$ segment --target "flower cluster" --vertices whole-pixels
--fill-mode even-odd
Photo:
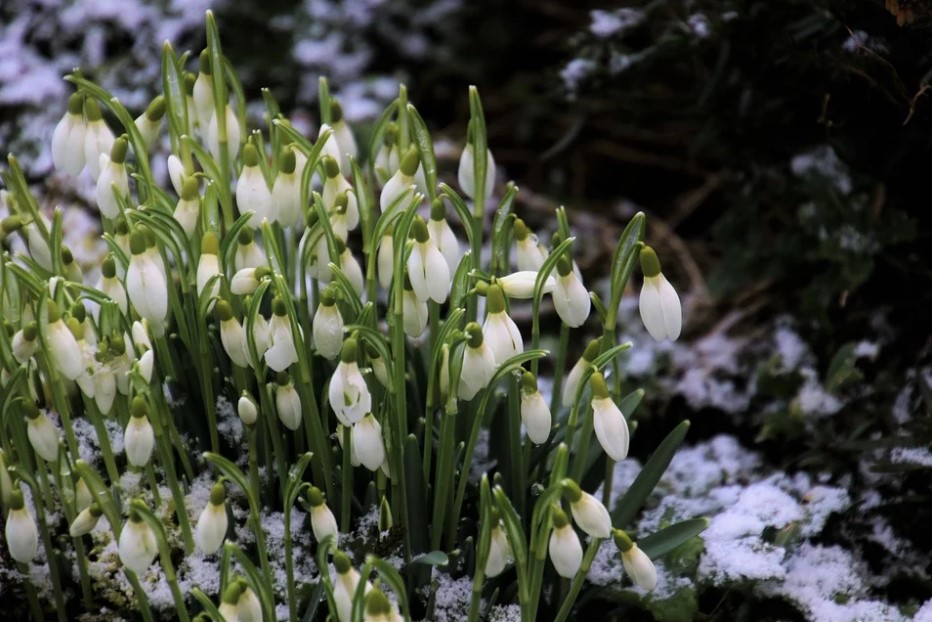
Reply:
[[[477,599],[486,581],[516,580],[523,619],[534,620],[541,603],[547,549],[557,575],[573,579],[574,596],[557,613],[565,620],[600,543],[614,535],[629,575],[645,588],[657,582],[650,559],[614,525],[605,505],[576,484],[591,477],[590,436],[602,446],[597,461],[626,459],[631,433],[628,421],[641,393],[622,396],[618,359],[615,324],[619,300],[639,256],[644,271],[641,316],[654,339],[678,338],[682,321],[678,296],[661,273],[655,252],[643,243],[645,218],[637,214],[619,240],[607,300],[588,290],[572,255],[574,240],[562,207],[549,247],[513,212],[518,188],[509,183],[487,222],[500,179],[488,146],[479,93],[470,89],[471,116],[457,175],[459,190],[440,181],[430,133],[403,89],[371,132],[371,145],[362,153],[338,103],[321,81],[321,127],[313,140],[296,131],[266,92],[267,128],[247,127],[242,90],[222,54],[213,18],[208,14],[208,48],[200,55],[196,73],[166,44],[162,65],[167,89],[135,120],[111,94],[76,74],[68,78],[77,88],[51,141],[55,167],[70,175],[89,174],[96,182],[96,199],[108,249],[95,284],[87,282],[63,241],[61,210],[46,220],[15,163],[5,175],[3,236],[20,237],[25,253],[0,258],[0,302],[6,323],[0,334],[0,383],[3,387],[0,480],[8,551],[19,564],[41,563],[37,545],[60,537],[46,513],[62,510],[75,548],[81,589],[91,586],[86,539],[100,537],[99,519],[104,516],[145,618],[152,619],[139,578],[151,571],[158,556],[182,620],[192,603],[178,586],[171,549],[217,557],[224,583],[206,601],[228,620],[271,620],[280,600],[294,621],[301,613],[291,564],[285,583],[277,582],[266,552],[262,508],[306,507],[332,617],[347,622],[360,610],[367,620],[411,619],[408,588],[394,568],[370,554],[356,571],[345,537],[365,500],[375,498],[385,523],[401,527],[400,556],[409,564],[433,550],[444,557],[463,546],[475,547],[474,561],[451,564],[450,572],[475,572]],[[494,466],[477,487],[469,483],[473,459],[483,427],[501,433]],[[233,446],[218,433],[218,398],[233,402],[247,438],[244,446]],[[247,509],[256,545],[243,549],[232,537],[230,486]],[[220,472],[204,506],[185,504],[194,473],[209,469]],[[565,378],[570,331],[601,332]],[[559,352],[541,350],[540,319],[552,309],[561,321]],[[85,463],[74,430],[78,418],[96,429],[100,455]],[[171,188],[159,188],[148,164],[165,143]],[[550,399],[538,389],[539,364],[551,357],[556,389]],[[145,477],[135,499],[119,494],[126,471]],[[513,320],[512,310],[523,304],[532,309],[530,331]],[[119,447],[107,433],[108,423],[124,430]],[[285,536],[286,559],[295,554],[289,527]],[[231,573],[231,556],[246,570],[242,578]],[[29,487],[34,514],[26,508],[22,485]],[[586,555],[573,523],[590,539]],[[468,618],[478,619],[478,600],[474,599]],[[45,564],[60,564],[47,550]]]

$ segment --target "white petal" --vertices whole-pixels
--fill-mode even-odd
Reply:
[[[550,409],[539,390],[529,394],[522,391],[520,410],[522,420],[526,428],[528,438],[536,444],[542,444],[546,442],[550,435],[552,420]]]
[[[233,363],[244,368],[248,365],[247,361],[245,339],[245,331],[237,319],[231,318],[232,319],[221,322],[220,332],[221,342],[227,354]]]
[[[371,414],[366,416],[354,426],[352,437],[353,449],[361,464],[373,472],[379,469],[385,458],[385,453],[381,427],[377,420]]]
[[[360,266],[354,255],[347,248],[340,258],[341,268],[357,295],[361,297],[363,292],[364,284],[364,277]]]
[[[171,183],[175,191],[176,195],[180,197],[182,193],[184,170],[184,166],[181,160],[178,156],[172,154],[167,157],[167,167]]]
[[[263,219],[268,218],[272,208],[272,195],[258,166],[244,167],[236,186],[236,204],[240,214],[250,211],[255,212],[249,221],[249,226],[253,228],[259,228]]]
[[[428,319],[428,309],[426,304],[417,300],[413,292],[406,290],[403,295],[403,324],[405,333],[412,338],[416,338],[421,336],[426,328]]]
[[[283,371],[298,361],[298,357],[288,316],[273,316],[270,323],[271,345],[265,354],[266,363],[272,370],[278,372]]]
[[[407,267],[408,277],[417,300],[421,302],[426,302],[429,298],[426,273],[423,256],[420,244],[416,244],[408,256]]]
[[[461,399],[470,400],[483,388],[487,386],[496,369],[496,361],[493,351],[484,341],[480,348],[465,347],[458,391],[458,395]]]
[[[578,526],[591,537],[606,539],[610,537],[612,528],[610,515],[604,505],[589,493],[583,492],[580,500],[571,504],[573,517]]]
[[[143,467],[149,462],[154,446],[154,433],[151,425],[146,417],[131,417],[124,433],[124,446],[128,462],[133,466]]]
[[[327,306],[319,305],[312,324],[312,329],[315,347],[320,355],[328,359],[332,359],[339,355],[342,348],[344,322],[336,305]]]
[[[657,584],[657,572],[653,563],[647,555],[634,544],[628,552],[622,553],[622,561],[626,572],[632,579],[634,583],[647,590],[653,590]]]
[[[319,542],[323,541],[326,537],[331,536],[335,539],[336,544],[338,544],[339,534],[337,523],[335,517],[332,512],[326,504],[321,505],[310,509],[311,524],[315,539]]]
[[[84,143],[85,124],[82,116],[66,113],[56,126],[52,138],[52,153],[53,163],[56,169],[63,171],[73,176],[79,175],[85,166]]]
[[[38,533],[35,522],[25,507],[18,510],[10,510],[7,517],[5,529],[6,542],[10,555],[15,561],[25,564],[29,563],[36,557],[38,542]]]
[[[126,521],[120,535],[118,551],[121,562],[128,568],[139,575],[144,574],[154,560],[157,553],[157,542],[154,534],[148,526],[142,522]]]
[[[438,303],[443,303],[446,299],[450,289],[451,283],[451,278],[449,268],[443,256],[432,241],[426,244],[424,260],[427,290],[431,299]]]
[[[390,286],[393,274],[393,240],[392,236],[383,236],[379,245],[377,261],[377,269],[379,282],[382,287],[387,290]]]
[[[574,578],[581,565],[583,554],[582,547],[578,536],[569,524],[561,528],[555,528],[550,535],[549,550],[551,560],[558,574],[565,578]]]
[[[209,502],[200,514],[196,525],[195,540],[199,549],[208,556],[217,552],[223,543],[228,527],[228,518],[224,504],[214,505]]]
[[[671,340],[676,340],[680,336],[682,325],[682,309],[680,300],[675,290],[661,272],[657,286],[661,302],[663,320],[667,337]]]
[[[45,461],[53,463],[57,461],[59,452],[59,440],[60,436],[58,431],[53,424],[44,413],[40,413],[38,417],[27,420],[27,434],[31,445],[37,454],[39,454]]]
[[[523,352],[523,339],[514,321],[504,312],[488,314],[483,330],[484,340],[492,350],[497,364],[501,364],[508,359]]]
[[[380,208],[383,213],[389,209],[401,196],[413,192],[412,187],[414,183],[413,177],[407,176],[399,169],[386,184],[380,195]]]
[[[63,321],[59,320],[48,326],[48,335],[51,358],[60,374],[70,380],[75,380],[82,373],[81,364],[81,354],[79,346],[74,336]]]
[[[503,529],[499,526],[495,526],[491,531],[490,548],[485,569],[485,575],[490,578],[497,576],[502,573],[511,560],[512,552],[510,545]]]
[[[553,302],[559,316],[567,326],[575,328],[580,326],[587,320],[591,306],[591,301],[587,291],[575,274],[571,272],[566,276],[559,276],[552,294]]]
[[[577,361],[567,376],[562,393],[562,403],[564,407],[569,408],[573,406],[581,379],[586,370],[588,369],[589,363],[582,358]]]
[[[283,425],[290,430],[297,430],[300,426],[302,418],[302,412],[300,398],[297,392],[291,384],[288,385],[276,387],[276,407],[279,418]]]
[[[523,270],[497,279],[504,292],[509,298],[518,299],[532,299],[537,277],[539,273],[535,271]],[[544,283],[542,293],[547,294],[553,292],[556,281],[553,276],[548,276]]]
[[[616,462],[624,460],[627,455],[629,447],[629,429],[625,419],[620,410],[610,398],[592,399],[594,430],[599,442],[608,456]]]

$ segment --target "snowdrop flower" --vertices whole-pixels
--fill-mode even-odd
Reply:
[[[63,271],[66,280],[75,283],[83,283],[83,275],[80,267],[74,259],[74,256],[68,247],[63,245],[61,248],[61,255]]]
[[[118,551],[120,560],[124,566],[138,575],[144,574],[154,560],[158,552],[157,540],[155,534],[149,526],[142,518],[134,508],[129,510],[129,519],[123,526],[119,540]]]
[[[162,334],[162,327],[166,319],[168,311],[168,294],[166,280],[163,271],[153,258],[153,254],[146,252],[146,243],[145,234],[138,229],[130,234],[130,249],[132,254],[126,274],[126,288],[129,300],[140,316],[148,321],[158,334]]]
[[[323,183],[322,196],[323,205],[330,211],[334,209],[337,197],[346,193],[346,226],[349,231],[355,230],[359,223],[359,215],[358,204],[353,187],[347,181],[341,173],[341,168],[336,159],[329,156],[324,156],[321,161],[326,177]],[[343,239],[347,239],[344,234]]]
[[[377,471],[386,459],[381,425],[370,412],[364,416],[358,423],[354,424],[351,437],[354,452],[361,464],[371,471]]]
[[[350,283],[358,296],[362,296],[364,285],[364,277],[360,266],[358,262],[343,240],[336,238],[336,248],[339,258],[339,266]]]
[[[565,255],[557,262],[557,270],[558,274],[552,293],[554,306],[559,316],[566,325],[573,328],[581,326],[588,318],[591,306],[591,301],[588,292],[572,268],[572,263]]]
[[[641,317],[646,329],[655,340],[660,341],[665,339],[676,340],[680,335],[682,324],[682,310],[679,298],[675,290],[662,273],[659,260],[651,247],[645,245],[640,252],[640,261],[644,279],[639,301],[639,308]]]
[[[635,584],[649,591],[655,589],[657,584],[657,571],[649,556],[640,549],[628,536],[624,531],[618,529],[613,531],[613,539],[620,552],[625,571]]]
[[[201,206],[198,182],[195,177],[184,177],[179,199],[174,209],[173,216],[182,228],[189,239],[193,238],[197,228],[200,218],[200,210]]]
[[[147,385],[151,384],[154,365],[154,352],[151,350],[146,350],[134,365],[135,370],[145,382]]]
[[[167,159],[167,168],[170,180],[177,196],[181,196],[183,189],[183,182],[186,176],[187,177],[184,165],[179,157],[174,154],[170,154]]]
[[[260,282],[271,274],[271,270],[265,266],[261,266],[257,268],[244,268],[236,272],[230,282],[230,289],[233,294],[240,295],[249,295],[254,293],[259,286]]]
[[[148,408],[144,399],[140,395],[133,398],[131,409],[131,416],[124,433],[124,443],[127,460],[131,466],[142,468],[147,465],[151,457],[155,443],[154,432],[148,417]]]
[[[426,302],[420,301],[416,296],[410,285],[409,279],[405,276],[403,295],[403,324],[404,330],[407,336],[413,338],[418,338],[425,332],[429,318],[429,314]]]
[[[253,399],[245,389],[237,402],[237,412],[240,419],[244,425],[251,427],[257,424],[258,416],[258,407]]]
[[[280,297],[276,296],[272,302],[272,308],[273,314],[269,325],[270,339],[270,346],[265,353],[265,359],[269,368],[276,372],[283,371],[298,361],[298,357],[293,338],[291,322],[287,312],[286,306]]]
[[[518,269],[522,271],[539,271],[548,254],[547,250],[540,243],[537,235],[532,232],[520,218],[514,221],[513,227],[516,243],[516,258]]]
[[[496,282],[502,289],[505,295],[513,299],[529,299],[533,297],[538,272],[534,271],[520,271],[498,278]],[[544,283],[542,290],[542,294],[547,294],[553,292],[556,281],[552,276],[548,276]]]
[[[375,171],[378,179],[379,185],[384,185],[394,174],[398,169],[400,165],[400,157],[399,148],[397,143],[398,131],[397,125],[392,121],[387,126],[382,138],[382,144],[377,152],[375,160]]]
[[[204,49],[201,53],[199,59],[199,72],[196,80],[193,85],[193,98],[196,117],[195,119],[203,131],[206,130],[215,113],[215,107],[212,83],[211,66],[208,50]]]
[[[300,171],[296,171],[297,163],[294,148],[289,145],[284,148],[279,160],[279,170],[273,184],[271,195],[271,210],[269,214],[269,220],[280,223],[282,227],[297,227],[303,223],[303,212],[301,202]]]
[[[313,277],[324,283],[328,283],[332,278],[332,272],[329,265],[331,261],[329,244],[326,236],[322,228],[318,228],[316,235],[309,242],[312,246],[312,251],[309,258],[308,273]],[[311,215],[312,225],[316,223],[316,215],[312,211]]]
[[[373,374],[380,383],[387,389],[392,390],[389,379],[387,367],[385,361],[380,355],[378,350],[367,342],[367,355]]]
[[[402,622],[403,618],[399,614],[392,605],[385,594],[378,588],[373,588],[367,592],[365,602],[366,609],[364,618],[368,622]]]
[[[224,350],[235,365],[244,368],[248,367],[247,347],[245,341],[245,333],[243,327],[233,314],[231,305],[226,300],[219,300],[216,304],[216,311],[220,324],[220,337]]]
[[[203,293],[211,279],[216,276],[222,277],[218,256],[219,248],[219,244],[216,233],[212,231],[206,231],[201,239],[201,254],[199,258],[196,275],[196,291],[200,297]],[[213,284],[208,297],[217,297],[220,287],[220,279],[216,279]]]
[[[330,224],[334,237],[346,242],[348,238],[349,229],[347,216],[349,208],[349,202],[350,194],[344,191],[334,199],[333,206],[329,213],[329,218]]]
[[[323,290],[319,304],[312,323],[312,329],[315,348],[320,355],[328,359],[332,359],[339,355],[343,346],[343,333],[344,321],[335,300],[334,291],[330,286]]]
[[[371,395],[357,364],[357,351],[358,347],[356,339],[349,337],[344,341],[341,353],[341,359],[331,379],[328,393],[330,404],[336,414],[339,421],[344,425],[349,425],[361,421],[365,415],[371,411]]]
[[[269,346],[270,335],[269,324],[263,315],[260,313],[254,318],[251,338],[256,350],[258,357],[262,358]],[[250,366],[255,367],[256,361],[253,360],[249,348],[248,342],[244,341],[247,356]],[[248,335],[244,338],[249,339]]]
[[[85,136],[87,128],[83,113],[84,103],[84,95],[75,92],[69,98],[66,113],[56,126],[52,138],[52,157],[55,168],[74,176],[79,175],[85,166]]]
[[[38,531],[34,520],[25,506],[23,494],[20,489],[14,489],[11,494],[11,501],[6,519],[5,532],[5,537],[10,556],[17,562],[24,564],[30,563],[36,557],[38,544]]]
[[[221,599],[219,610],[225,622],[239,622],[237,611],[237,606],[239,602],[241,591],[239,581],[230,581],[224,590]]]
[[[196,524],[195,539],[198,549],[207,555],[215,554],[223,544],[228,528],[228,520],[225,503],[225,489],[222,481],[218,481],[212,488],[208,502],[200,514]]]
[[[415,175],[420,164],[419,154],[414,146],[410,146],[401,163],[399,169],[395,172],[382,189],[380,196],[380,208],[384,214],[395,202],[414,192],[415,180]]]
[[[490,548],[484,571],[486,577],[491,578],[495,577],[502,573],[508,564],[511,563],[513,554],[509,541],[498,517],[497,513],[493,512],[493,521],[494,525],[491,530],[490,539]]]
[[[623,414],[611,398],[603,375],[595,371],[590,377],[590,384],[592,395],[593,424],[597,438],[607,455],[616,462],[624,460],[627,456],[629,445],[629,431],[627,423]]]
[[[337,545],[339,540],[339,533],[337,523],[333,513],[324,501],[323,495],[319,488],[312,486],[308,489],[307,498],[310,508],[310,517],[312,529],[315,538],[318,542],[322,542],[327,536],[332,536],[334,540],[334,544]]]
[[[151,149],[152,145],[158,138],[159,129],[161,121],[165,113],[166,107],[165,101],[163,95],[157,95],[142,114],[135,119],[135,124],[137,128],[142,136],[147,149]]]
[[[30,222],[24,226],[27,244],[30,256],[41,266],[50,272],[53,271],[53,266],[50,247],[48,242],[43,236],[36,222]],[[50,230],[50,225],[43,215],[41,220],[45,221],[45,226],[46,230]]]
[[[89,533],[96,527],[103,512],[99,504],[95,501],[87,507],[80,511],[69,527],[69,535],[73,538],[77,538],[85,535]]]
[[[496,363],[500,365],[510,358],[523,352],[523,339],[514,321],[509,317],[505,311],[504,295],[500,286],[494,283],[488,286],[487,298],[488,304],[488,313],[483,328],[484,337],[493,351]]]
[[[418,300],[424,302],[431,299],[438,303],[444,302],[449,292],[451,284],[450,270],[443,256],[430,236],[425,221],[418,215],[412,223],[412,234],[414,238],[414,245],[408,257],[407,264],[407,272],[414,292]]]
[[[337,574],[334,584],[333,596],[337,611],[336,611],[338,622],[349,622],[352,618],[354,597],[358,584],[361,579],[360,575],[351,565],[350,561],[346,555],[340,551],[335,551],[333,558],[333,563]],[[366,581],[363,593],[367,593],[373,589],[370,583]]]
[[[338,164],[342,159],[339,146],[333,132],[333,128],[327,124],[322,124],[319,130],[318,137],[318,141],[323,136],[325,132],[329,131],[330,133],[321,151],[321,158],[328,156],[335,160]]]
[[[271,219],[272,205],[272,194],[267,184],[259,164],[259,156],[257,148],[250,142],[245,145],[243,152],[243,169],[237,181],[235,194],[237,207],[241,215],[251,210],[253,214],[249,220],[248,225],[255,229],[259,228],[263,219]]]
[[[83,479],[79,477],[76,483],[75,497],[76,509],[79,511],[86,509],[92,504],[94,500],[93,496],[86,483]]]
[[[483,204],[491,196],[494,186],[496,166],[491,151],[487,149],[486,156],[486,167],[483,196],[477,198],[475,188],[475,162],[474,127],[471,121],[467,131],[467,143],[461,156],[458,169],[458,182],[465,195],[477,202]]]
[[[12,352],[16,360],[22,364],[26,363],[33,355],[37,351],[39,343],[37,338],[38,334],[37,325],[35,321],[30,321],[14,334],[12,342]]]
[[[589,493],[583,492],[575,482],[569,479],[563,479],[563,495],[570,504],[573,518],[577,525],[591,537],[605,539],[611,536],[612,527],[610,515],[604,505]]]
[[[231,106],[228,103],[224,108],[225,119],[226,141],[221,140],[219,123],[217,115],[212,116],[207,127],[206,142],[212,156],[219,165],[222,155],[221,148],[227,150],[231,161],[234,159],[239,151],[240,135],[240,129],[239,122]]]
[[[341,451],[347,451],[345,443],[347,442],[343,435],[348,431],[350,460],[352,466],[357,467],[361,465],[361,463],[357,455],[356,456],[354,445],[352,441],[352,426],[345,426],[341,423],[336,423],[335,435],[340,446]]]
[[[93,376],[94,384],[94,399],[97,406],[103,415],[109,414],[115,398],[117,390],[117,381],[116,376],[106,365]]]
[[[536,377],[530,372],[526,372],[522,375],[520,403],[520,414],[530,440],[536,444],[544,444],[549,437],[552,423],[551,413],[549,408],[538,388]]]
[[[464,400],[472,400],[481,389],[486,387],[495,373],[497,362],[493,350],[485,341],[482,329],[476,322],[470,322],[465,328],[467,342],[464,351],[458,390],[458,397]]]
[[[95,183],[100,175],[100,155],[110,153],[115,140],[113,133],[104,121],[98,104],[96,100],[89,98],[85,100],[85,113],[87,121],[86,130],[84,138],[84,155],[88,169]]]
[[[59,431],[44,412],[40,411],[33,403],[27,402],[23,406],[26,415],[24,418],[27,424],[27,435],[31,446],[40,457],[47,462],[54,463],[58,461],[60,435]]]
[[[121,136],[114,141],[109,154],[101,153],[98,158],[98,167],[100,171],[96,186],[96,198],[99,211],[106,217],[112,219],[120,215],[120,207],[118,196],[125,200],[129,198],[128,176],[125,163],[128,146],[127,137]]]
[[[68,380],[76,380],[82,373],[80,348],[74,335],[62,318],[57,304],[51,298],[48,302],[48,322],[47,333],[50,358],[58,372]]]
[[[276,408],[280,420],[285,427],[293,431],[299,428],[303,417],[301,404],[299,395],[295,389],[290,377],[285,372],[279,372],[276,377],[275,398],[276,404]]]
[[[380,240],[377,257],[377,274],[379,282],[383,289],[389,290],[392,281],[394,268],[394,251],[393,226],[389,225]]]
[[[438,197],[432,202],[430,219],[427,223],[427,228],[430,236],[445,259],[451,275],[455,274],[461,258],[460,244],[446,217],[446,209],[443,200]]]
[[[590,341],[584,351],[582,356],[575,364],[567,376],[562,393],[562,403],[564,407],[570,408],[574,405],[580,382],[581,382],[584,375],[592,365],[592,361],[596,359],[601,350],[601,338]]]
[[[240,587],[240,596],[236,610],[236,616],[239,622],[263,622],[263,618],[261,602],[256,594],[245,581],[239,579]]]
[[[10,507],[12,504],[12,499],[14,490],[12,480],[9,474],[5,452],[0,447],[0,503],[5,507]]]
[[[268,265],[268,260],[266,255],[262,249],[255,241],[255,235],[252,229],[243,227],[240,231],[237,237],[237,247],[234,253],[234,271],[239,271],[245,268],[257,268]]]
[[[332,99],[330,113],[331,126],[333,134],[332,135],[338,146],[340,155],[340,169],[349,173],[352,171],[350,160],[351,157],[355,159],[358,154],[357,145],[352,132],[344,118],[342,107],[337,99]]]
[[[581,566],[583,553],[579,537],[571,525],[565,512],[555,504],[552,509],[552,517],[554,528],[550,535],[549,546],[550,558],[558,574],[562,577],[570,579],[575,577]]]
[[[96,288],[105,295],[117,305],[121,312],[125,315],[128,309],[128,301],[126,293],[122,283],[117,277],[116,265],[115,260],[112,254],[108,254],[103,261],[101,267],[101,276]]]

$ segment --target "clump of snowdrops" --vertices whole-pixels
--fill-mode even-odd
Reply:
[[[439,576],[473,577],[468,620],[483,618],[492,604],[519,604],[523,620],[568,618],[599,546],[616,546],[629,579],[649,590],[658,581],[653,561],[703,529],[702,519],[672,525],[655,534],[625,533],[687,432],[685,421],[662,443],[611,516],[604,502],[612,496],[611,465],[627,456],[632,428],[627,421],[644,392],[622,395],[618,355],[629,346],[615,340],[618,303],[637,264],[642,265],[641,315],[654,339],[677,339],[683,319],[678,298],[644,239],[645,217],[636,214],[617,243],[607,301],[587,290],[573,261],[574,240],[564,209],[558,210],[549,248],[512,212],[518,189],[509,183],[500,194],[478,92],[469,89],[470,118],[455,187],[439,181],[431,135],[403,88],[372,129],[370,146],[361,152],[336,100],[321,79],[319,133],[309,138],[295,130],[265,90],[266,128],[247,128],[242,87],[221,50],[216,24],[207,13],[208,48],[195,60],[164,45],[162,93],[135,119],[117,99],[76,72],[66,78],[77,87],[51,140],[56,169],[93,177],[107,252],[95,283],[87,282],[63,238],[61,210],[46,220],[12,156],[5,173],[3,236],[21,236],[28,252],[0,258],[0,300],[4,322],[0,337],[0,475],[6,551],[18,567],[34,618],[44,619],[44,606],[30,580],[30,564],[47,564],[57,616],[64,621],[78,592],[85,610],[94,612],[98,578],[91,564],[101,537],[110,537],[142,618],[156,619],[142,583],[161,566],[180,619],[310,619],[320,607],[341,622],[429,617]],[[357,520],[375,506],[380,530],[396,537],[394,565],[345,539]],[[177,561],[197,552],[217,561],[220,590],[182,592],[176,572]],[[295,578],[293,531],[312,529],[319,570],[310,593]],[[286,578],[276,578],[270,566],[262,512],[284,511]],[[233,403],[245,430],[245,445],[233,446],[218,433],[218,403]],[[561,322],[556,351],[541,350],[540,318],[548,295]],[[150,169],[150,156],[168,133],[170,188],[160,188]],[[99,452],[83,461],[74,424],[81,418],[94,428]],[[189,508],[185,494],[204,471],[215,481],[205,505]],[[491,467],[470,480],[482,430],[489,431]],[[238,544],[230,505],[238,503],[256,540]],[[539,364],[548,357],[554,369],[549,397],[538,389]],[[509,314],[518,304],[531,307],[531,331],[521,331]],[[569,341],[596,333],[580,360],[568,360]],[[127,474],[136,475],[140,486],[129,499],[123,490]],[[308,511],[304,524],[289,521],[296,504]],[[588,493],[602,482],[601,500]]]

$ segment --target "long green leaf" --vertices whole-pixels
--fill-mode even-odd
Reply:
[[[638,547],[652,559],[656,559],[665,555],[693,537],[699,534],[709,526],[710,522],[709,518],[696,518],[676,523],[638,541]]]

